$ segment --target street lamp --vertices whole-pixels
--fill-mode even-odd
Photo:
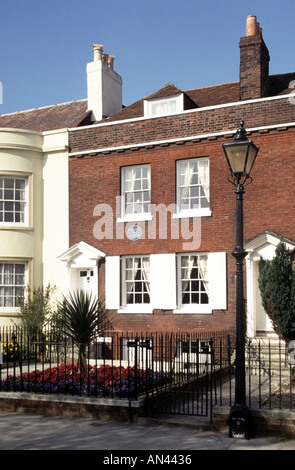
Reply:
[[[233,141],[222,145],[224,150],[231,173],[232,182],[235,186],[236,200],[236,246],[232,254],[236,260],[236,367],[235,390],[235,402],[230,411],[229,424],[229,437],[249,437],[249,424],[250,414],[246,404],[245,367],[245,336],[246,330],[245,325],[246,321],[244,295],[243,274],[243,261],[247,254],[243,246],[243,205],[244,183],[249,177],[259,149],[255,146],[253,142],[247,139],[244,127],[244,122],[242,119],[240,126],[235,135]]]

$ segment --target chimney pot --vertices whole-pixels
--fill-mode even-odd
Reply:
[[[111,55],[109,55],[108,60],[108,66],[109,66],[112,71],[113,69],[115,56]]]
[[[103,47],[103,45],[97,44],[93,44],[94,60],[95,61],[101,61],[102,57]]]
[[[102,58],[103,64],[104,62],[107,66],[108,65],[108,61],[109,55],[105,53],[103,55],[102,53]]]
[[[254,15],[250,15],[247,17],[246,26],[246,36],[255,36],[260,34],[260,27],[258,22],[257,21],[257,17]]]

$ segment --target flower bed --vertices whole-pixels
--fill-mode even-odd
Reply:
[[[1,349],[3,360],[4,361],[10,362],[11,361],[17,360],[19,351],[18,344],[13,342],[4,342],[2,343],[1,344]]]
[[[115,397],[123,398],[145,393],[163,383],[167,383],[168,379],[168,375],[154,372],[150,370],[136,369],[133,367],[119,367],[106,365],[96,366],[88,366],[87,371],[81,371],[79,365],[75,364],[62,364],[57,367],[52,367],[42,370],[35,370],[31,372],[25,372],[18,376],[9,376],[0,383],[0,391],[9,391],[16,392],[21,391],[39,393],[54,393],[76,395]]]

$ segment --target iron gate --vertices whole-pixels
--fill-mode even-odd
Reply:
[[[182,339],[177,342],[175,355],[172,366],[173,366],[170,382],[158,392],[153,402],[153,414],[172,414],[211,417],[212,406],[214,387],[214,376],[212,372],[213,358],[213,353],[212,342],[208,340],[194,339]]]

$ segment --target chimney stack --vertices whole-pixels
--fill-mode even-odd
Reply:
[[[108,55],[103,53],[103,45],[97,44],[93,44],[93,53],[94,55],[93,62],[87,64],[87,89],[88,111],[92,111],[91,121],[99,121],[122,109],[122,78],[114,70],[114,62],[115,56]]]
[[[269,70],[269,53],[262,36],[262,30],[255,15],[251,15],[247,17],[246,28],[246,36],[240,39],[240,99],[243,100],[260,98],[266,95],[268,82]]]

